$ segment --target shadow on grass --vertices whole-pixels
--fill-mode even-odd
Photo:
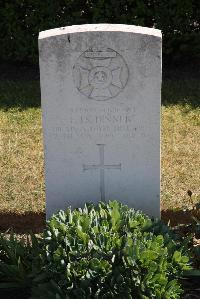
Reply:
[[[32,107],[41,107],[40,94],[40,85],[39,80],[31,81],[6,81],[0,81],[0,108],[5,110],[16,107],[20,109],[24,109]],[[162,85],[162,104],[165,106],[173,105],[176,104],[189,105],[193,108],[200,107],[200,88],[199,79],[184,79],[180,80],[164,79]]]
[[[40,87],[39,80],[31,81],[11,81],[5,80],[7,81],[0,81],[0,106],[3,110],[7,110],[15,107],[20,109],[24,109],[32,107],[36,108],[41,106],[40,93]]]
[[[27,63],[13,62],[5,61],[7,62],[0,61],[0,108],[6,110],[10,108],[15,108],[24,109],[32,107],[40,107],[41,104],[40,97],[39,68],[39,65],[32,65]]]
[[[191,106],[191,108],[195,108],[200,107],[200,88],[199,79],[193,79],[176,79],[175,80],[169,79],[164,79],[162,85],[162,105],[167,106],[178,104]]]
[[[163,69],[162,92],[162,105],[167,106],[179,104],[184,105],[188,105],[192,108],[196,108],[200,106],[200,86],[199,82],[200,78],[200,64],[199,59],[192,59],[194,60],[182,58],[181,60],[176,62],[171,59],[166,59],[166,57],[163,57]]]
[[[20,215],[21,214],[11,213],[0,213],[0,231],[3,232],[10,230],[18,234],[23,234],[29,232],[37,233],[41,233],[44,230],[46,218],[45,213],[27,212],[27,213]]]
[[[41,107],[40,94],[39,71],[38,65],[30,65],[19,63],[0,62],[0,66],[1,70],[0,75],[0,108],[5,110],[16,107],[20,109],[24,109],[32,107]],[[200,107],[200,86],[199,82],[200,78],[200,62],[194,62],[186,63],[182,62],[177,65],[170,63],[170,61],[165,61],[163,65],[162,99],[162,104],[166,106],[177,104],[189,105],[193,108]]]

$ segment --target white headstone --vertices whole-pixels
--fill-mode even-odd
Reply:
[[[44,31],[39,36],[41,90],[45,152],[46,204],[48,217],[59,209],[65,209],[69,206],[76,207],[83,206],[85,202],[93,202],[113,200],[118,200],[132,207],[142,210],[150,215],[159,217],[160,213],[160,100],[161,78],[161,34],[159,30],[135,26],[106,24],[72,26]]]

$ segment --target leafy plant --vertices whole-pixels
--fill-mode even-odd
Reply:
[[[9,292],[13,290],[23,292],[29,294],[31,288],[34,270],[34,265],[37,266],[37,256],[39,252],[39,241],[33,234],[25,239],[18,239],[13,235],[15,234],[11,232],[10,237],[6,237],[4,234],[0,234],[0,288],[9,291]]]
[[[180,298],[182,290],[179,280],[183,271],[189,268],[188,263],[189,259],[184,253],[179,244],[174,241],[173,236],[169,229],[158,221],[154,221],[140,211],[136,211],[116,201],[112,201],[107,204],[102,202],[97,205],[88,204],[82,209],[60,211],[49,220],[43,236],[43,250],[40,256],[40,263],[41,271],[34,280],[34,285],[32,291],[32,298],[88,298],[164,298]]]

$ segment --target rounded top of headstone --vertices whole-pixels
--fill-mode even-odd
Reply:
[[[54,36],[58,36],[59,35],[76,33],[83,32],[100,32],[98,31],[107,32],[128,32],[137,34],[150,35],[161,37],[162,35],[160,30],[152,28],[137,26],[133,25],[117,24],[86,24],[82,25],[75,25],[57,28],[39,32],[39,39],[42,39]]]

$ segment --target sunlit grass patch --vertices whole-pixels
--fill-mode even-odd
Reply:
[[[28,211],[39,211],[44,210],[44,190],[43,167],[43,150],[41,136],[41,110],[38,108],[28,108],[25,110],[21,110],[17,108],[12,108],[6,111],[0,111],[0,117],[1,121],[0,126],[0,143],[1,147],[0,156],[1,163],[0,174],[0,194],[1,200],[0,207],[0,211],[5,211],[21,213]]]
[[[200,112],[200,108],[194,108],[189,105],[184,105],[178,104],[166,107],[162,106],[162,181],[162,207],[166,209],[173,209],[177,207],[191,207],[193,201],[194,203],[199,200],[200,190]],[[191,200],[187,193],[188,190],[191,190],[193,194]]]

